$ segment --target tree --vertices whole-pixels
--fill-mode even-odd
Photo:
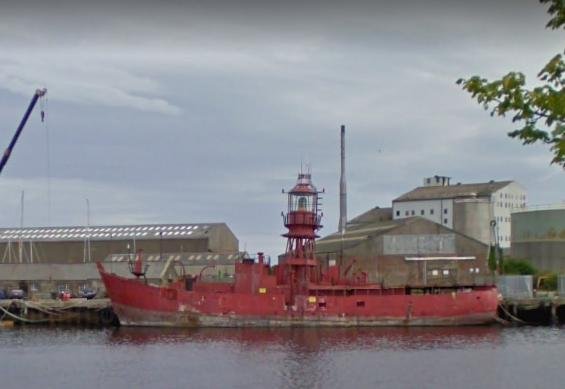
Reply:
[[[519,128],[508,133],[510,137],[520,139],[524,145],[541,142],[549,145],[553,155],[552,163],[565,168],[565,62],[562,54],[557,54],[545,65],[537,75],[542,85],[531,89],[526,88],[526,77],[521,72],[510,72],[498,80],[490,81],[479,76],[474,76],[468,79],[460,79],[456,82],[490,112],[491,116],[501,116],[512,115],[512,123],[519,123]],[[551,17],[546,27],[554,30],[565,29],[565,7],[564,0],[539,0],[543,4],[549,4],[548,11]]]
[[[490,270],[494,272],[497,268],[497,250],[495,245],[490,245],[489,249],[488,260],[488,266]]]

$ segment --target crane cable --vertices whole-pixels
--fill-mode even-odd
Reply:
[[[45,129],[46,139],[46,168],[47,190],[47,225],[49,226],[51,222],[51,169],[50,146],[50,135],[47,117],[46,113],[48,106],[48,100],[47,96],[40,97],[40,109],[41,121]]]

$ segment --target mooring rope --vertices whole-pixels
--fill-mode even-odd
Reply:
[[[505,308],[503,304],[500,304],[499,306],[504,313],[513,320],[522,324],[532,324],[527,322],[526,322],[513,315]]]
[[[23,317],[14,314],[5,309],[4,307],[0,306],[0,310],[6,315],[13,318],[13,319],[26,323],[45,323],[50,321],[49,319],[45,319],[35,320],[27,319]]]
[[[56,308],[49,308],[45,307],[45,308],[38,304],[36,304],[30,301],[25,301],[19,300],[22,302],[19,302],[28,308],[31,308],[46,314],[51,315],[61,315],[62,313],[63,312],[59,312]]]

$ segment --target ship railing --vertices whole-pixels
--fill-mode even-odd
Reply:
[[[251,254],[245,253],[244,255],[240,256],[239,261],[241,263],[259,263],[259,259],[260,255],[258,254]],[[270,266],[271,264],[271,257],[268,255],[263,255],[263,263],[266,264]]]
[[[307,225],[311,225],[313,226],[321,224],[321,215],[317,215],[309,212],[292,212],[284,215],[284,224],[287,225],[298,224]]]

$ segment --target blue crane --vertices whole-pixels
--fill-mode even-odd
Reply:
[[[31,113],[39,98],[43,97],[47,92],[47,90],[43,88],[44,89],[37,89],[34,94],[30,103],[16,131],[8,147],[5,151],[0,162],[0,174],[1,174],[12,152],[14,147],[17,142],[20,135]],[[43,112],[42,114],[42,121],[43,119]]]

